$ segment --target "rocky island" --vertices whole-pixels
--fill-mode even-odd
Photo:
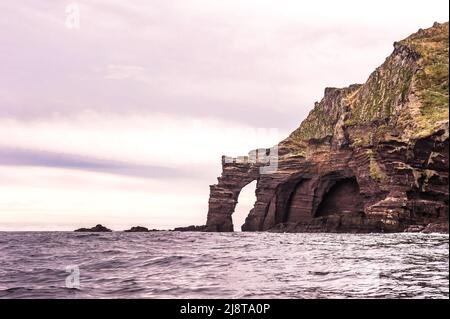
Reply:
[[[112,232],[112,230],[107,228],[104,226],[100,224],[99,224],[94,227],[90,228],[80,228],[75,230],[75,232]]]
[[[178,227],[173,229],[173,231],[182,232],[203,232],[206,230],[206,226],[204,225],[196,226],[198,225],[190,225],[192,226],[182,227]]]
[[[394,52],[370,76],[365,84],[354,84],[344,88],[326,88],[323,99],[316,103],[309,115],[293,133],[274,148],[261,151],[267,154],[276,149],[277,170],[269,173],[261,169],[265,164],[257,161],[261,150],[251,152],[245,158],[234,158],[222,157],[222,173],[216,185],[210,186],[209,210],[207,215],[206,232],[229,232],[234,230],[232,217],[241,189],[252,181],[257,180],[256,202],[242,227],[244,231],[319,232],[386,232],[419,231],[426,229],[448,230],[449,194],[448,172],[449,166],[449,117],[448,74],[449,25],[436,23],[430,28],[418,32],[399,42],[394,43]]]
[[[148,232],[151,231],[147,228],[142,226],[134,226],[129,229],[124,231],[125,232]]]

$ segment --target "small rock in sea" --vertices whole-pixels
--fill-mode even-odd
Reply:
[[[431,224],[423,225],[412,225],[408,227],[405,231],[405,232],[416,233],[439,233],[448,234],[449,230],[449,226],[448,223],[429,223]]]
[[[406,228],[404,232],[413,233],[418,233],[422,232],[425,228],[425,226],[423,225],[413,225],[409,226],[407,229]]]
[[[188,232],[202,232],[206,231],[206,225],[197,226],[193,225],[185,227],[180,227],[173,229],[173,231]]]
[[[125,230],[125,232],[149,232],[150,230],[148,228],[140,226],[137,226],[133,227],[129,228],[131,229]]]
[[[74,231],[76,232],[112,232],[112,230],[107,228],[100,224],[99,224],[94,227],[90,228],[81,228]]]

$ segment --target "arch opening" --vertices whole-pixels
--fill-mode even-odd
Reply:
[[[233,214],[232,215],[232,220],[234,227],[234,231],[240,232],[242,230],[242,226],[245,222],[245,220],[249,214],[250,210],[253,208],[256,201],[256,193],[255,195],[257,181],[255,180],[242,188],[238,197],[238,201]]]

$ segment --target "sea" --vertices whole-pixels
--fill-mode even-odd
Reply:
[[[179,232],[161,231],[144,233],[112,232],[108,233],[42,232],[0,232],[0,298],[231,298],[449,298],[449,236],[440,234],[334,234],[223,233]]]

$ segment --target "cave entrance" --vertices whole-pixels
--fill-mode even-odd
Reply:
[[[318,207],[315,217],[329,216],[330,215],[348,213],[355,213],[363,211],[363,199],[360,193],[360,190],[356,178],[347,178],[338,181],[327,191],[323,197],[321,202]]]
[[[255,194],[257,181],[255,180],[244,187],[241,191],[238,198],[238,202],[232,217],[234,227],[234,231],[240,232],[243,224],[245,223],[245,220],[249,214],[250,210],[253,208],[256,201],[256,196]]]

